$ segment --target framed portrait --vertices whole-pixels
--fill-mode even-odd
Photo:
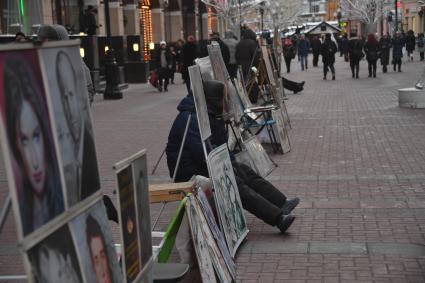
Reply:
[[[253,136],[243,141],[243,145],[250,158],[251,162],[247,163],[248,162],[242,162],[249,166],[258,173],[257,174],[264,178],[270,174],[274,170],[275,166],[269,156],[256,136]],[[254,164],[253,168],[250,164]]]
[[[289,152],[291,149],[290,141],[289,139],[288,132],[285,126],[285,122],[282,111],[281,109],[277,109],[272,111],[272,116],[273,118],[276,122],[275,126],[277,130],[278,136],[279,141],[281,146],[282,152],[285,153]]]
[[[54,127],[49,115],[49,109],[46,91],[43,85],[43,76],[36,48],[35,49],[11,50],[0,51],[0,122],[1,142],[9,186],[17,227],[18,239],[22,239],[64,212],[66,198],[64,194],[60,168],[54,136]],[[13,49],[16,45],[9,45],[9,49]]]
[[[68,206],[72,206],[91,195],[100,189],[100,180],[95,146],[93,129],[91,120],[86,82],[80,54],[78,41],[72,41],[68,42],[54,42],[45,44],[39,51],[44,73],[45,85],[47,86],[52,107],[53,119],[53,126],[59,149],[59,157],[61,161],[64,174],[65,183]]]
[[[195,250],[202,279],[202,282],[232,282],[232,277],[229,272],[223,257],[214,239],[210,229],[202,211],[194,195],[190,195],[186,204],[186,210]]]
[[[59,282],[64,283],[80,283],[85,282],[82,273],[74,243],[68,225],[66,224],[58,229],[28,251],[28,255],[33,271],[32,273],[34,282],[39,283],[55,283]]]
[[[196,198],[199,203],[200,208],[206,221],[207,222],[212,235],[217,244],[217,248],[218,248],[221,254],[229,272],[233,280],[236,282],[236,266],[234,261],[226,244],[225,238],[223,233],[220,229],[209,202],[202,188],[197,188]]]
[[[222,230],[225,236],[226,242],[232,257],[234,257],[238,248],[247,235],[248,231],[246,221],[237,186],[228,150],[226,144],[223,144],[210,152],[207,159],[207,163],[214,190],[214,198]]]
[[[200,68],[197,64],[193,66],[189,67],[189,73],[191,85],[195,103],[196,112],[201,138],[204,141],[211,136],[211,131],[206,101],[201,75]]]
[[[69,222],[71,233],[75,243],[77,243],[76,248],[85,282],[101,282],[110,283],[123,281],[121,269],[118,262],[118,258],[115,249],[114,243],[105,208],[102,199],[101,199]]]
[[[146,275],[151,272],[153,257],[152,248],[151,225],[149,199],[149,191],[146,150],[141,150],[135,154],[117,163],[113,167],[116,173],[119,209],[119,217],[121,225],[121,232],[122,252],[123,256],[122,263],[126,276],[126,282],[137,282],[141,278],[152,278]]]

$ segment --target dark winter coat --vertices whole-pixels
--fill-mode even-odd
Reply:
[[[230,61],[230,54],[229,47],[221,40],[216,40],[216,42],[218,42],[222,54],[223,60],[227,67]]]
[[[242,70],[245,78],[249,71],[249,68],[253,66],[258,66],[259,59],[258,52],[258,44],[256,40],[256,35],[251,29],[247,29],[242,32],[242,38],[236,47],[236,55],[235,53],[237,64],[242,66]],[[252,66],[251,65],[252,62]]]
[[[325,40],[325,42],[321,45],[321,49],[322,61],[324,63],[331,64],[335,62],[335,54],[337,51],[337,45],[331,40]]]
[[[190,122],[186,138],[181,157],[179,168],[176,177],[176,182],[181,182],[188,181],[194,175],[200,175],[208,177],[208,172],[207,165],[205,160],[195,107],[193,95],[189,93],[180,103],[177,108],[180,112],[176,118],[169,133],[167,147],[166,145],[167,162],[170,174],[172,178],[184,132],[189,115],[191,115]],[[217,113],[210,107],[208,111],[211,130],[212,135],[210,140],[213,147],[221,145],[227,142],[227,135],[225,129],[225,124],[223,119],[217,119]]]
[[[379,45],[378,43],[366,42],[364,46],[364,51],[366,55],[366,59],[369,61],[375,61],[379,58],[380,52]]]
[[[349,47],[349,53],[350,61],[357,61],[362,59],[364,55],[363,52],[363,45],[361,40],[355,38],[350,40],[348,45]]]
[[[405,44],[404,40],[401,36],[399,37],[394,37],[392,41],[393,55],[393,59],[400,59],[403,57],[403,53],[402,51]]]
[[[344,36],[341,40],[341,51],[344,55],[345,54],[349,52],[349,40],[345,37]]]
[[[302,40],[299,40],[298,43],[298,52],[299,56],[300,56],[304,57],[308,55],[310,48],[310,42],[306,39]]]
[[[171,52],[167,49],[165,49],[165,55],[167,63],[167,68],[170,70],[173,62],[173,58]],[[156,52],[155,56],[155,60],[157,69],[161,68],[161,48],[159,48]]]
[[[322,44],[320,40],[321,39],[316,38],[311,41],[311,46],[313,54],[320,54],[321,50],[321,46]]]
[[[391,40],[388,38],[381,38],[379,42],[380,56],[381,61],[381,65],[383,65],[385,66],[389,64],[390,52],[391,44]]]
[[[284,45],[283,48],[283,56],[287,59],[291,59],[295,58],[296,52],[296,51],[295,47],[291,44],[292,45]]]
[[[405,38],[406,50],[410,52],[412,52],[414,49],[415,51],[416,39],[415,37],[414,34],[409,33]]]
[[[182,76],[184,80],[189,79],[188,67],[189,67],[195,64],[195,60],[198,56],[198,49],[197,45],[193,42],[188,42],[183,45],[181,52],[182,68]]]

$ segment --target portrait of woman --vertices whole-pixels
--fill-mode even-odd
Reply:
[[[26,235],[33,231],[64,211],[64,202],[61,186],[58,162],[56,157],[54,144],[45,99],[42,93],[40,74],[36,80],[35,72],[23,55],[20,59],[14,56],[9,56],[4,59],[3,71],[4,93],[2,110],[9,147],[12,166],[14,170],[13,174],[15,179],[16,191],[19,207],[23,234]]]

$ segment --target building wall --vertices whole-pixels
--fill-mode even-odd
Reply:
[[[307,22],[314,22],[325,21],[328,13],[328,1],[326,0],[302,0],[303,2],[301,10],[302,10],[298,18],[300,23]],[[312,11],[313,6],[318,6],[318,7],[317,11]]]

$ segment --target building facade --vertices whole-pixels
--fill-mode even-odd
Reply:
[[[301,0],[303,1],[301,9],[301,13],[299,15],[299,22],[303,23],[308,22],[317,22],[326,21],[328,17],[328,0]]]

